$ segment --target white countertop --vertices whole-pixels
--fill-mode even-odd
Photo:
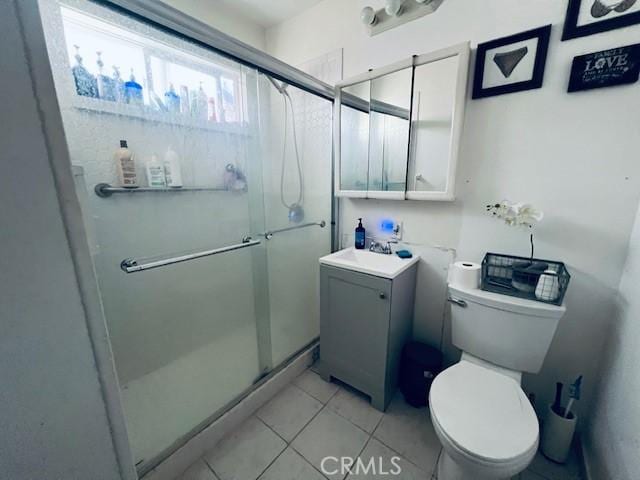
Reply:
[[[385,278],[392,279],[419,261],[420,257],[416,255],[409,259],[403,259],[397,256],[395,253],[391,255],[371,252],[367,250],[358,250],[353,247],[350,247],[320,258],[319,261],[322,264],[350,270]]]

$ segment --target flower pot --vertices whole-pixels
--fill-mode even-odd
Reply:
[[[548,406],[548,414],[543,426],[542,434],[541,447],[542,453],[549,459],[559,463],[565,463],[568,457],[577,421],[577,417],[572,411],[569,415],[569,418],[565,418],[554,411],[551,405]]]

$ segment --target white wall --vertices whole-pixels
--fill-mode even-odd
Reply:
[[[531,202],[546,213],[545,221],[536,229],[537,256],[566,261],[573,276],[567,299],[568,312],[561,322],[541,374],[525,377],[525,388],[537,393],[539,410],[551,398],[554,380],[570,382],[580,373],[585,374],[585,397],[581,409],[589,403],[603,337],[609,328],[614,294],[619,282],[627,244],[640,192],[640,167],[635,154],[640,122],[640,111],[629,107],[640,100],[638,85],[618,87],[568,95],[566,90],[572,57],[576,55],[637,42],[639,26],[560,43],[566,2],[543,0],[532,2],[447,0],[436,13],[374,37],[367,36],[359,20],[359,9],[371,2],[364,0],[325,0],[304,13],[267,31],[267,51],[292,65],[334,49],[344,47],[344,78],[418,54],[470,40],[473,48],[479,43],[551,23],[553,28],[543,89],[468,102],[459,164],[456,202],[450,203],[343,200],[341,225],[345,233],[351,233],[358,217],[364,216],[370,231],[383,214],[404,222],[406,240],[415,244],[413,249],[430,254],[429,262],[422,261],[416,308],[415,336],[437,346],[442,325],[445,273],[440,266],[448,253],[427,246],[457,249],[458,258],[480,261],[486,251],[528,254],[528,232],[510,229],[485,215],[485,204],[505,198]]]
[[[214,0],[161,0],[165,3],[205,23],[256,48],[263,50],[265,43],[265,32],[264,28],[237,14]]]
[[[614,317],[604,350],[592,417],[589,419],[585,443],[585,452],[591,470],[591,478],[596,479],[605,478],[627,480],[636,479],[640,470],[640,459],[638,452],[640,445],[640,379],[637,368],[640,363],[640,302],[638,295],[638,286],[640,282],[640,211],[639,209],[631,236],[628,255],[620,284],[619,295],[617,299],[617,313]]]
[[[66,229],[62,216],[51,165],[52,153],[43,130],[43,118],[34,97],[34,88],[15,10],[17,1],[3,1],[3,14],[0,20],[0,29],[3,33],[3,46],[0,51],[1,89],[12,94],[3,96],[3,118],[8,119],[0,131],[1,162],[7,174],[0,177],[0,366],[2,385],[0,396],[0,469],[2,477],[14,480],[31,480],[36,478],[82,480],[112,480],[121,478],[91,342]],[[33,3],[24,2],[22,8],[32,10]],[[37,29],[29,29],[30,35],[37,38]]]

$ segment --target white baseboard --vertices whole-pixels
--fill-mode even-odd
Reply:
[[[285,367],[248,395],[235,406],[191,439],[168,458],[145,475],[141,480],[174,480],[196,461],[213,448],[224,436],[233,431],[242,423],[305,370],[314,362],[314,351],[318,348],[317,343],[311,346],[288,363]]]

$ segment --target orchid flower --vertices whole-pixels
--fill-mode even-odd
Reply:
[[[508,226],[520,226],[533,228],[534,223],[541,221],[544,216],[543,212],[536,209],[531,204],[519,203],[513,203],[503,199],[502,203],[490,204],[486,206],[486,210],[493,216],[503,220]],[[530,233],[530,239],[531,253],[530,257],[533,261],[534,253],[534,248],[533,233]]]
[[[501,201],[503,202],[487,205],[486,210],[496,217],[503,220],[507,225],[514,226],[525,226],[531,228],[535,222],[540,222],[543,218],[543,212],[536,209],[530,204],[520,203],[513,203],[506,200]]]

